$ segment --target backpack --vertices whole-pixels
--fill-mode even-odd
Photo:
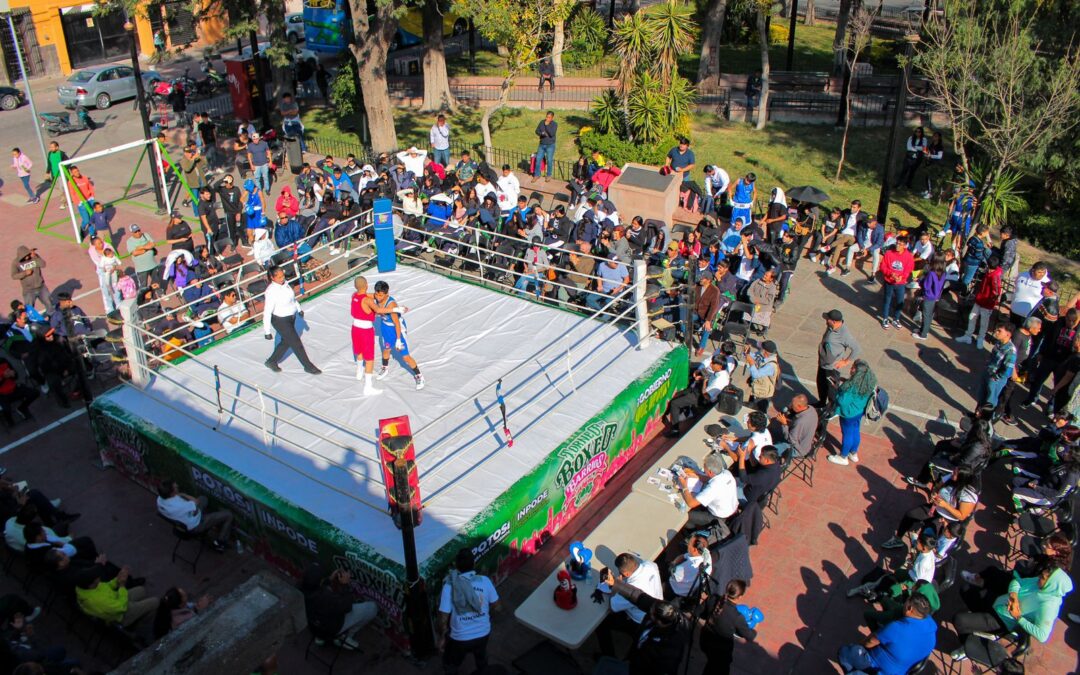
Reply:
[[[135,297],[137,290],[135,282],[130,276],[122,275],[117,281],[115,285],[116,290],[121,294],[124,299],[129,299]]]
[[[889,396],[886,390],[879,386],[875,390],[868,402],[865,411],[866,418],[871,421],[876,421],[882,418],[888,409],[889,403]]]
[[[775,367],[775,371],[772,375],[749,380],[749,386],[750,392],[755,399],[771,399],[775,394],[780,374],[780,366],[778,358],[771,361]]]

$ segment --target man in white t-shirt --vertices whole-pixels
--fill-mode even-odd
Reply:
[[[1016,279],[1013,299],[1010,307],[1011,321],[1015,326],[1021,326],[1034,308],[1041,301],[1043,287],[1051,281],[1047,265],[1042,262],[1036,262],[1029,271],[1021,274]]]
[[[734,514],[738,508],[738,496],[736,480],[732,474],[726,469],[724,460],[721,455],[714,453],[707,456],[703,462],[704,475],[697,475],[691,470],[684,467],[678,477],[681,488],[681,494],[689,509],[685,529],[692,530],[707,526],[717,519],[723,520]],[[688,488],[690,478],[695,475],[698,480],[697,491]]]
[[[614,657],[613,632],[618,631],[637,638],[646,613],[620,594],[614,594],[610,600],[610,613],[596,629],[596,634],[602,654]],[[615,564],[619,578],[631,586],[658,600],[663,600],[663,586],[658,567],[655,563],[638,559],[634,554],[623,552],[616,557]],[[605,584],[600,584],[597,589],[607,594],[613,591]]]
[[[686,542],[687,552],[673,560],[668,582],[673,593],[680,597],[687,597],[694,588],[703,564],[706,577],[711,576],[713,568],[711,554],[707,547],[708,541],[706,537],[695,534],[690,536]]]
[[[160,514],[169,520],[182,525],[192,534],[212,533],[211,546],[216,552],[223,553],[226,549],[233,520],[232,514],[226,511],[205,512],[209,500],[204,496],[196,498],[180,492],[175,481],[167,480],[158,487],[157,507]]]
[[[485,672],[487,665],[486,647],[491,630],[490,614],[492,607],[498,603],[499,597],[490,579],[475,572],[475,557],[471,549],[464,548],[459,550],[455,560],[454,570],[443,585],[439,605],[439,630],[438,645],[443,654],[443,670],[448,675],[456,675],[468,654],[473,654],[476,672]]]

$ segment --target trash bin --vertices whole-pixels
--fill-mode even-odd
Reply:
[[[294,175],[298,175],[301,171],[303,163],[303,154],[301,150],[300,142],[298,137],[284,136],[284,145],[289,165],[290,170]]]

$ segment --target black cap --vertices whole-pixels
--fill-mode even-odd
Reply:
[[[170,214],[172,218],[183,218],[182,213],[179,211],[174,211]]]
[[[829,311],[822,314],[822,317],[828,320],[842,322],[844,319],[843,315],[838,309],[834,309]]]

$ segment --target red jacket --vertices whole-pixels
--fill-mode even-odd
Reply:
[[[906,248],[901,252],[896,249],[889,249],[884,255],[879,267],[885,282],[892,285],[908,283],[914,268],[914,258],[912,253]]]
[[[998,306],[1002,289],[1002,282],[1003,270],[1000,266],[985,274],[975,296],[975,303],[982,308],[993,310]]]

